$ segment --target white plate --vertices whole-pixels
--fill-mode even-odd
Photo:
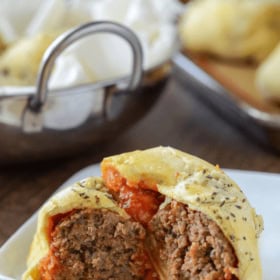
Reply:
[[[233,178],[241,187],[249,199],[252,205],[256,208],[257,212],[263,216],[265,224],[265,229],[260,240],[260,248],[263,267],[263,280],[280,280],[280,274],[279,264],[280,258],[280,197],[280,175],[267,173],[233,170],[226,170],[227,174]],[[25,269],[25,263],[31,241],[35,231],[37,214],[36,213],[0,248],[0,273],[12,277],[16,279],[20,279],[21,275]],[[92,176],[100,174],[99,165],[92,165],[80,171],[67,180],[59,189],[63,188],[86,177]]]

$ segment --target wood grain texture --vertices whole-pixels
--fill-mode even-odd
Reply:
[[[37,163],[6,167],[0,167],[0,245],[25,221],[30,217],[55,190],[70,176],[85,166],[99,162],[105,156],[138,149],[143,149],[160,145],[169,145],[200,157],[214,164],[218,164],[224,168],[265,171],[280,173],[280,157],[270,151],[263,149],[215,114],[203,104],[172,78],[169,83],[163,95],[152,110],[140,121],[129,130],[121,135],[117,135],[110,141],[98,146],[94,146],[83,154],[70,158]]]

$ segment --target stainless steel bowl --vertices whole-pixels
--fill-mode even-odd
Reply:
[[[36,87],[0,87],[0,163],[6,163],[44,159],[73,154],[97,143],[115,137],[143,116],[152,106],[162,92],[168,78],[171,65],[169,60],[158,67],[143,72],[143,58],[141,46],[136,35],[126,27],[112,22],[95,22],[86,24],[65,33],[58,38],[48,49],[43,57],[38,76]],[[133,60],[131,76],[112,80],[55,90],[48,90],[48,81],[56,59],[69,45],[86,36],[99,32],[113,33],[125,39],[131,47],[133,54]]]

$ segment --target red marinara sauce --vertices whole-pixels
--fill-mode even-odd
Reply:
[[[40,261],[39,265],[40,279],[43,280],[53,280],[54,277],[61,268],[61,265],[58,259],[56,258],[55,253],[56,249],[54,246],[50,246],[50,249],[47,255]],[[73,214],[76,210],[74,209],[65,213],[55,215],[49,218],[48,222],[47,233],[47,237],[49,241],[50,245],[51,243],[51,239],[52,239],[51,235],[57,225],[64,219],[68,217]]]
[[[107,186],[113,193],[116,197],[121,207],[135,220],[145,225],[150,221],[157,211],[164,198],[157,190],[156,183],[151,180],[140,181],[136,182],[129,182],[124,178],[120,174],[114,167],[110,166],[106,166],[102,168],[102,176]]]

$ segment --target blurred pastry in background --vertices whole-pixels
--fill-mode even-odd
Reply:
[[[259,62],[266,58],[280,40],[280,1],[268,0],[262,0],[258,1],[250,0],[230,0],[226,1],[222,0],[193,0],[187,7],[182,16],[179,26],[179,32],[182,42],[184,48],[189,50],[208,53],[226,59],[247,60]]]
[[[0,84],[10,85],[9,83],[13,85],[26,85],[35,84],[36,79],[40,63],[43,55],[48,46],[49,46],[56,36],[51,34],[39,34],[35,36],[30,38],[24,38],[17,41],[4,51],[0,57]]]
[[[2,37],[0,33],[0,53],[4,50],[6,46]]]
[[[260,92],[265,98],[269,100],[274,101],[280,104],[280,81],[279,77],[280,69],[280,41],[277,46],[265,61],[261,64],[257,70],[256,75],[256,85]]]

